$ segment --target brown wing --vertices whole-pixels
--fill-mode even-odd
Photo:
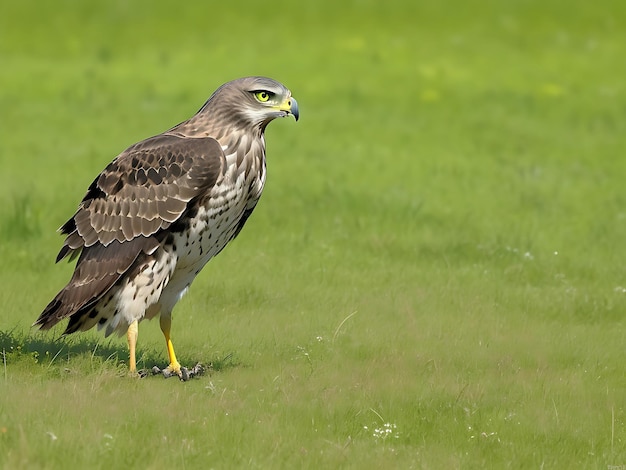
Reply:
[[[185,138],[167,134],[153,137],[130,147],[105,168],[90,186],[75,215],[62,226],[60,232],[68,236],[57,257],[57,262],[69,255],[73,257],[81,253],[73,275],[68,285],[47,305],[35,324],[48,329],[64,318],[82,310],[86,311],[106,293],[131,267],[138,257],[153,254],[174,223],[181,223],[194,207],[194,202],[212,188],[223,171],[225,163],[224,154],[219,144],[212,138]]]
[[[172,135],[160,135],[133,145],[120,155],[93,181],[74,216],[59,229],[68,236],[57,258],[57,262],[74,251],[99,243],[107,246],[114,240],[121,242],[129,241],[140,235],[147,237],[167,228],[185,212],[190,201],[213,186],[222,170],[223,153],[217,141],[211,138],[184,138]]]

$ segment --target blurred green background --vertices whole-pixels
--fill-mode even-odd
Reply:
[[[624,177],[626,166],[626,3],[616,0],[596,2],[550,0],[472,1],[221,2],[27,1],[0,5],[0,339],[4,367],[0,377],[0,465],[9,468],[64,468],[69,460],[82,467],[295,468],[602,468],[626,464],[623,349],[626,281],[621,247],[626,236]],[[165,130],[192,115],[220,84],[244,75],[266,75],[285,83],[301,105],[301,121],[276,121],[267,130],[268,180],[263,198],[242,235],[204,270],[174,312],[173,335],[181,361],[213,363],[211,375],[185,384],[151,378],[137,382],[125,377],[126,342],[104,339],[96,332],[65,338],[31,331],[30,324],[71,275],[73,265],[53,263],[62,240],[54,231],[71,216],[92,179],[112,158],[132,143]],[[165,365],[165,352],[157,323],[140,325],[140,366]]]

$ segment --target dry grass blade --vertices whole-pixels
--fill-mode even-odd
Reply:
[[[357,311],[353,312],[343,319],[337,327],[334,333],[332,338],[332,342],[334,343],[339,333],[339,332],[345,323],[357,313]]]

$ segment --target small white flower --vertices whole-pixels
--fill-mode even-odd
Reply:
[[[105,448],[110,449],[111,447],[111,440],[112,442],[114,438],[113,437],[111,434],[105,433],[103,436],[103,437],[106,441],[104,443]]]
[[[373,437],[378,440],[379,439],[384,440],[389,437],[392,436],[397,439],[400,435],[396,432],[397,426],[393,423],[385,423],[382,427],[374,429],[373,433]]]

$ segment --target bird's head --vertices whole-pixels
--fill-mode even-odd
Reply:
[[[291,92],[282,84],[270,78],[254,76],[242,78],[228,82],[217,89],[202,108],[199,113],[219,115],[221,119],[230,118],[231,123],[244,127],[254,127],[263,131],[269,122],[276,118],[292,115],[297,122],[299,118],[299,111],[297,101],[291,96]]]

